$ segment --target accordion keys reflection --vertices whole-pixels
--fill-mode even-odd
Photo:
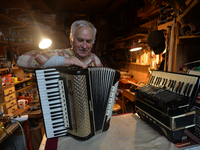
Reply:
[[[86,69],[68,68],[64,67],[62,68],[56,68],[40,69],[35,71],[37,80],[40,99],[44,122],[45,130],[47,138],[52,138],[66,135],[68,134],[76,137],[82,139],[88,139],[98,133],[108,130],[110,123],[115,96],[117,90],[120,73],[116,70],[110,68],[102,67],[93,67]]]

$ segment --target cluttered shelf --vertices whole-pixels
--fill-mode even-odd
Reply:
[[[26,27],[26,25],[18,21],[8,17],[2,14],[0,14],[0,23],[4,24],[8,26],[21,26]]]
[[[35,84],[37,83],[34,83],[21,89],[14,92],[17,93],[23,91],[29,88],[31,88],[37,85]]]
[[[29,43],[20,43],[14,42],[10,42],[11,45],[14,46],[28,46],[37,47],[37,45]],[[9,45],[9,43],[8,41],[0,41],[0,44],[7,45]]]
[[[16,85],[30,80],[33,80],[35,78],[28,78],[21,80],[15,83],[10,84],[12,85],[7,85],[2,87],[3,90],[11,87],[14,85]]]

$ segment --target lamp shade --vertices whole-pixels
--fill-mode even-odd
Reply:
[[[141,47],[134,41],[132,46],[131,47],[130,51],[133,52],[133,51],[137,51],[142,49],[142,47]]]

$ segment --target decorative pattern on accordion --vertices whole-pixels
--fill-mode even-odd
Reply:
[[[84,137],[88,136],[91,132],[90,122],[89,111],[88,99],[87,90],[86,79],[84,75],[70,75],[68,74],[60,73],[60,76],[66,78],[67,87],[71,87],[71,89],[68,89],[69,94],[70,93],[68,97],[69,98],[70,110],[71,114],[72,130],[68,129],[68,133],[72,134],[79,137]],[[71,81],[71,85],[68,84],[70,84],[69,81]]]

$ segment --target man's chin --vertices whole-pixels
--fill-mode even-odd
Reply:
[[[84,58],[88,56],[87,54],[80,54],[79,52],[79,55],[78,53],[79,57],[83,59]]]
[[[89,55],[88,54],[87,52],[85,53],[82,52],[81,54],[79,51],[78,55],[83,58]]]

